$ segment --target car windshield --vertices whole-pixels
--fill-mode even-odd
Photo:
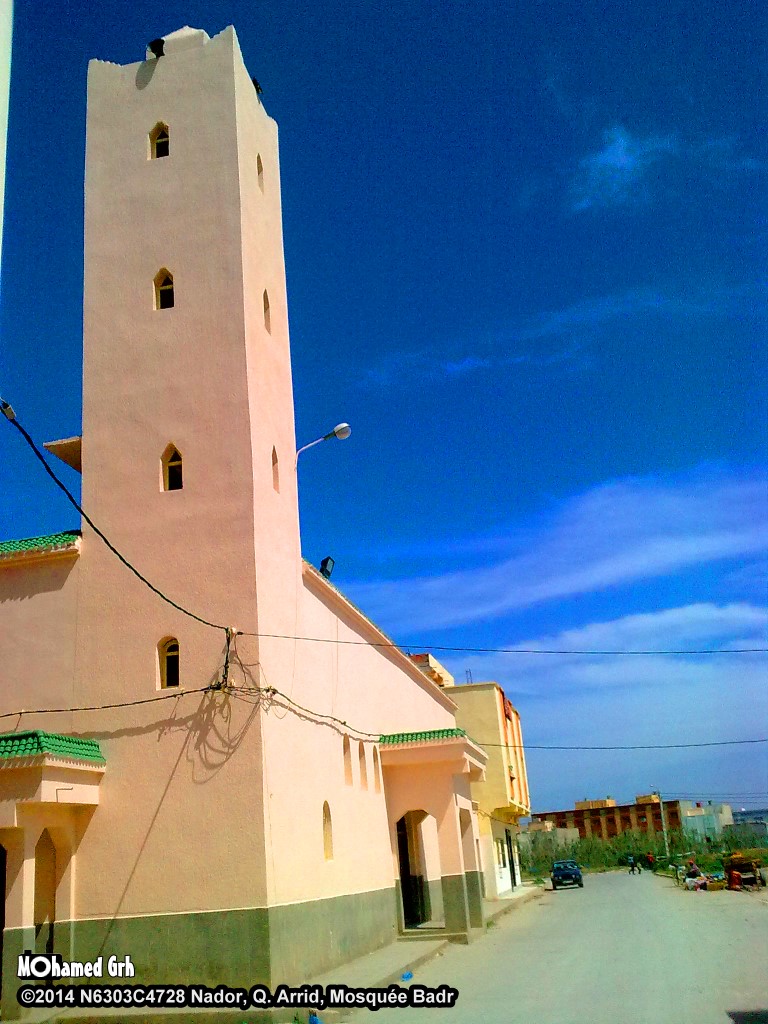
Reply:
[[[554,863],[553,868],[556,869],[572,869],[577,867],[576,862],[572,861],[559,861]]]

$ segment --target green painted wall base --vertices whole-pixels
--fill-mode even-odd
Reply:
[[[279,907],[209,913],[175,914],[56,924],[54,931],[54,950],[68,960],[94,960],[99,956],[109,957],[130,957],[136,971],[133,983],[226,985],[248,987],[259,982],[273,988],[280,983],[299,985],[324,972],[392,942],[396,936],[395,889],[386,889]],[[16,1001],[18,956],[26,949],[35,950],[35,929],[5,929],[3,943],[3,983],[1,1019],[19,1018],[21,1009]]]
[[[480,871],[466,871],[465,876],[469,915],[469,920],[471,928],[484,928],[484,918],[482,898],[482,876]]]
[[[465,874],[443,875],[441,880],[443,896],[445,927],[447,932],[452,933],[468,932],[470,926],[468,913]]]
[[[431,919],[434,921],[440,921],[444,920],[444,908],[442,884],[441,879],[430,879],[427,883],[429,892],[431,911]]]

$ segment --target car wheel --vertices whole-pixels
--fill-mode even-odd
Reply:
[[[553,891],[557,890],[558,887],[556,883],[553,880],[552,884],[552,887]]]
[[[583,887],[583,881],[578,882],[578,884],[579,887]]]

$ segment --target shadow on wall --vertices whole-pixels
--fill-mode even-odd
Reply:
[[[184,760],[191,764],[194,782],[206,782],[215,775],[234,754],[252,725],[259,708],[257,701],[236,726],[230,695],[220,691],[204,694],[197,709],[190,715],[178,718],[174,713],[162,722],[156,721],[136,731],[157,730],[159,739],[166,730],[179,731],[185,736],[158,800],[111,918],[107,924],[98,952],[101,956],[108,947],[113,930],[117,923],[125,900],[151,835],[158,820],[179,767]],[[114,738],[118,733],[100,732],[88,732],[89,737],[100,739]],[[201,762],[205,771],[205,778],[194,778],[196,767]],[[126,735],[130,730],[124,730],[119,734]]]
[[[77,564],[78,559],[73,558],[59,561],[42,561],[37,564],[27,564],[5,567],[0,576],[0,604],[30,599],[40,594],[58,591],[63,588],[70,574]]]
[[[137,89],[142,90],[150,83],[157,67],[158,61],[157,57],[145,61],[139,66],[136,73],[135,82]]]
[[[169,784],[183,756],[191,768],[193,782],[203,784],[211,780],[233,756],[249,731],[263,701],[261,693],[248,694],[249,699],[243,700],[239,693],[214,690],[204,692],[196,710],[183,715],[178,713],[186,691],[181,689],[162,698],[173,702],[172,711],[163,718],[116,730],[89,730],[85,733],[72,732],[76,736],[108,741],[155,732],[159,743],[167,733],[181,733],[184,739],[179,758],[169,779]],[[221,677],[222,668],[218,667],[209,681],[209,685],[214,686]],[[239,706],[240,714],[235,713],[235,706]],[[151,707],[154,701],[150,700],[146,706]]]

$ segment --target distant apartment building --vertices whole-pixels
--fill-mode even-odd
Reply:
[[[533,821],[551,821],[556,828],[577,828],[581,839],[592,836],[606,840],[630,830],[650,833],[663,832],[665,828],[669,830],[686,830],[705,838],[720,835],[724,826],[733,821],[731,809],[727,804],[705,804],[679,800],[661,800],[658,794],[637,795],[634,804],[619,804],[612,798],[576,802],[573,810],[551,811],[532,814]]]

